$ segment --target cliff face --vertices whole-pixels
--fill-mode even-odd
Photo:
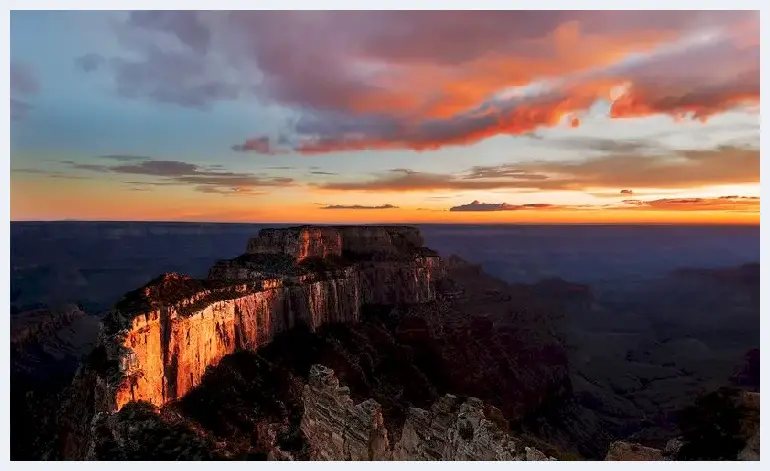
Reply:
[[[293,257],[298,262],[311,257],[323,258],[333,255],[341,256],[342,247],[342,239],[339,231],[329,227],[299,227],[286,229],[267,229],[260,231],[258,236],[250,239],[247,246],[246,254],[287,254]]]
[[[275,335],[303,323],[314,329],[325,322],[354,322],[358,320],[360,302],[355,274],[347,278],[311,281],[291,286],[277,286],[225,300],[208,303],[188,313],[176,306],[163,307],[134,317],[122,345],[125,353],[119,357],[124,377],[119,383],[116,393],[116,410],[131,400],[144,400],[159,406],[185,394],[200,382],[206,367],[218,363],[221,358],[239,348],[254,350],[270,342]]]
[[[359,318],[362,304],[422,303],[435,299],[434,279],[441,275],[440,260],[435,253],[419,245],[423,242],[416,229],[375,227],[364,228],[302,227],[262,231],[248,242],[246,254],[235,259],[220,261],[211,269],[208,280],[195,280],[175,274],[161,276],[142,288],[126,295],[106,323],[103,342],[107,363],[114,367],[110,377],[112,411],[120,410],[127,402],[143,400],[159,406],[182,396],[200,383],[207,367],[218,363],[222,357],[239,349],[254,350],[270,342],[275,335],[303,324],[312,331],[327,322],[356,322]]]
[[[359,262],[359,274],[362,299],[365,304],[386,304],[399,303],[410,304],[425,303],[435,299],[435,286],[434,281],[442,276],[441,262],[438,257],[428,256],[430,257],[420,257],[410,260],[376,261],[372,260]]]
[[[349,388],[340,385],[333,371],[321,365],[315,365],[310,369],[309,382],[303,394],[304,412],[301,427],[310,444],[312,460],[546,460],[550,458],[536,449],[524,446],[520,441],[508,435],[493,419],[502,415],[496,409],[487,407],[478,399],[472,397],[463,402],[453,395],[446,395],[438,400],[430,410],[411,408],[398,441],[391,447],[388,431],[384,425],[381,406],[372,399],[357,404],[351,399]]]

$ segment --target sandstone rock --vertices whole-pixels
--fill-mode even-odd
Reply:
[[[398,254],[407,255],[414,253],[423,247],[423,239],[417,228],[401,226],[337,226],[336,228],[342,236],[342,251],[361,256],[374,255],[394,255]]]
[[[398,227],[303,227],[264,230],[249,242],[246,255],[229,261],[220,261],[211,271],[209,280],[197,280],[177,274],[166,274],[125,296],[105,322],[104,348],[108,364],[117,365],[110,381],[112,390],[111,411],[116,411],[130,401],[143,400],[159,406],[182,396],[199,383],[207,367],[217,364],[223,356],[241,349],[254,350],[270,342],[275,335],[303,324],[314,330],[327,322],[354,322],[358,320],[362,304],[424,303],[435,299],[434,280],[441,275],[441,259],[428,249],[421,247],[422,240],[417,229]],[[340,259],[343,250],[348,254],[358,254],[356,258]],[[386,254],[383,259],[372,254]]]
[[[760,432],[758,427],[756,432],[749,438],[743,450],[738,454],[737,459],[740,461],[760,461],[760,440],[759,436]]]
[[[308,383],[303,394],[305,409],[301,424],[301,429],[312,443],[319,444],[311,447],[311,460],[384,460],[389,458],[388,441],[387,432],[384,427],[381,408],[376,401],[368,400],[355,405],[347,387],[341,387],[333,371],[321,365],[312,365]]]
[[[663,453],[665,457],[670,459],[675,460],[679,453],[679,452],[684,444],[680,438],[675,438],[669,440],[666,444],[665,449],[664,447]]]
[[[438,400],[429,411],[417,408],[411,409],[404,425],[400,440],[390,449],[388,431],[384,428],[381,407],[376,401],[370,399],[355,405],[348,388],[340,385],[333,371],[321,365],[313,365],[303,397],[304,413],[301,426],[311,446],[311,459],[334,460],[545,460],[551,459],[538,450],[525,446],[502,430],[499,426],[485,415],[485,407],[482,401],[476,398],[469,398],[463,402],[453,395],[446,395]]]
[[[739,398],[739,404],[745,408],[746,416],[743,421],[742,426],[743,437],[748,436],[745,446],[738,455],[737,459],[743,461],[756,461],[760,460],[760,429],[759,425],[760,417],[760,394],[755,392],[743,391]]]
[[[115,410],[132,400],[144,400],[158,406],[183,395],[199,383],[206,368],[217,363],[224,356],[240,348],[254,350],[272,340],[273,336],[302,323],[314,329],[326,322],[354,322],[358,320],[360,304],[357,278],[353,272],[349,277],[321,280],[306,279],[304,284],[286,285],[279,283],[268,289],[246,285],[233,285],[225,288],[200,291],[174,303],[163,304],[148,311],[134,314],[127,328],[114,331],[107,343],[118,343],[124,348],[116,349],[112,356],[119,363],[122,377],[116,386]],[[144,288],[152,293],[155,288]]]
[[[423,249],[423,239],[416,227],[394,226],[300,226],[281,229],[264,229],[255,237],[248,241],[246,254],[286,254],[298,262],[308,258],[324,258],[332,256],[340,256],[344,253],[361,257],[372,256],[391,256],[416,254]]]
[[[643,446],[637,443],[633,443],[621,441],[616,441],[611,444],[605,460],[608,461],[661,461],[665,460],[663,453],[660,449],[652,448]]]
[[[294,461],[293,456],[288,452],[282,450],[276,447],[276,448],[272,449],[268,454],[267,461]]]
[[[341,256],[342,242],[339,230],[328,227],[296,227],[284,229],[262,229],[258,236],[249,240],[246,251],[247,254],[288,254],[298,262],[310,257],[317,257],[322,258],[332,255]]]

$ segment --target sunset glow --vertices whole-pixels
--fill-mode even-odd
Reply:
[[[132,220],[319,223],[557,223],[759,224],[759,12],[614,11],[610,12],[216,12],[166,11],[140,12],[15,12],[11,16],[11,220]]]

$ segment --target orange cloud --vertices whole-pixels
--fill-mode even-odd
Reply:
[[[650,210],[657,211],[704,211],[727,212],[759,212],[760,198],[743,196],[725,196],[714,198],[667,198],[648,201],[636,200],[625,200],[619,205],[608,204],[596,205],[571,205],[542,203],[526,204],[484,203],[477,201],[449,208],[449,212],[486,212],[529,211],[573,211],[577,210],[606,211]]]
[[[760,197],[733,196],[725,196],[716,198],[668,198],[649,201],[631,200],[622,201],[624,205],[637,209],[643,209],[673,211],[704,211],[737,212],[754,212],[759,213],[760,209]]]
[[[757,24],[756,16],[735,14],[721,22],[707,15],[692,23],[706,26],[682,28],[684,17],[637,13],[638,26],[622,15],[629,27],[625,29],[610,26],[617,15],[611,14],[562,19],[539,17],[535,35],[509,36],[510,24],[504,28],[485,15],[481,24],[466,25],[477,36],[457,50],[440,43],[437,31],[415,34],[415,42],[407,44],[401,37],[388,37],[394,44],[380,44],[377,38],[365,38],[363,50],[349,58],[333,56],[344,76],[346,60],[370,70],[363,85],[347,81],[349,76],[337,77],[325,70],[319,82],[312,72],[302,77],[294,76],[295,69],[280,71],[291,74],[292,80],[274,85],[312,109],[295,129],[294,151],[310,154],[344,151],[392,149],[432,150],[447,146],[468,145],[499,134],[518,135],[559,125],[566,118],[568,127],[580,126],[580,115],[601,99],[611,103],[610,118],[640,117],[659,114],[699,120],[748,104],[759,103],[759,45],[749,40],[759,30],[734,27],[738,24]],[[434,25],[438,31],[458,31],[464,27],[457,17],[439,17],[446,23]],[[405,22],[430,23],[427,15],[406,16]],[[236,148],[261,152],[260,147],[247,145],[262,138],[254,138]],[[488,43],[487,50],[477,46]]]

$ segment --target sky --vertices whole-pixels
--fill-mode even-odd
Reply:
[[[12,11],[11,16],[11,220],[101,220],[344,223],[712,223],[759,224],[759,11],[697,11],[313,12],[195,11]]]

